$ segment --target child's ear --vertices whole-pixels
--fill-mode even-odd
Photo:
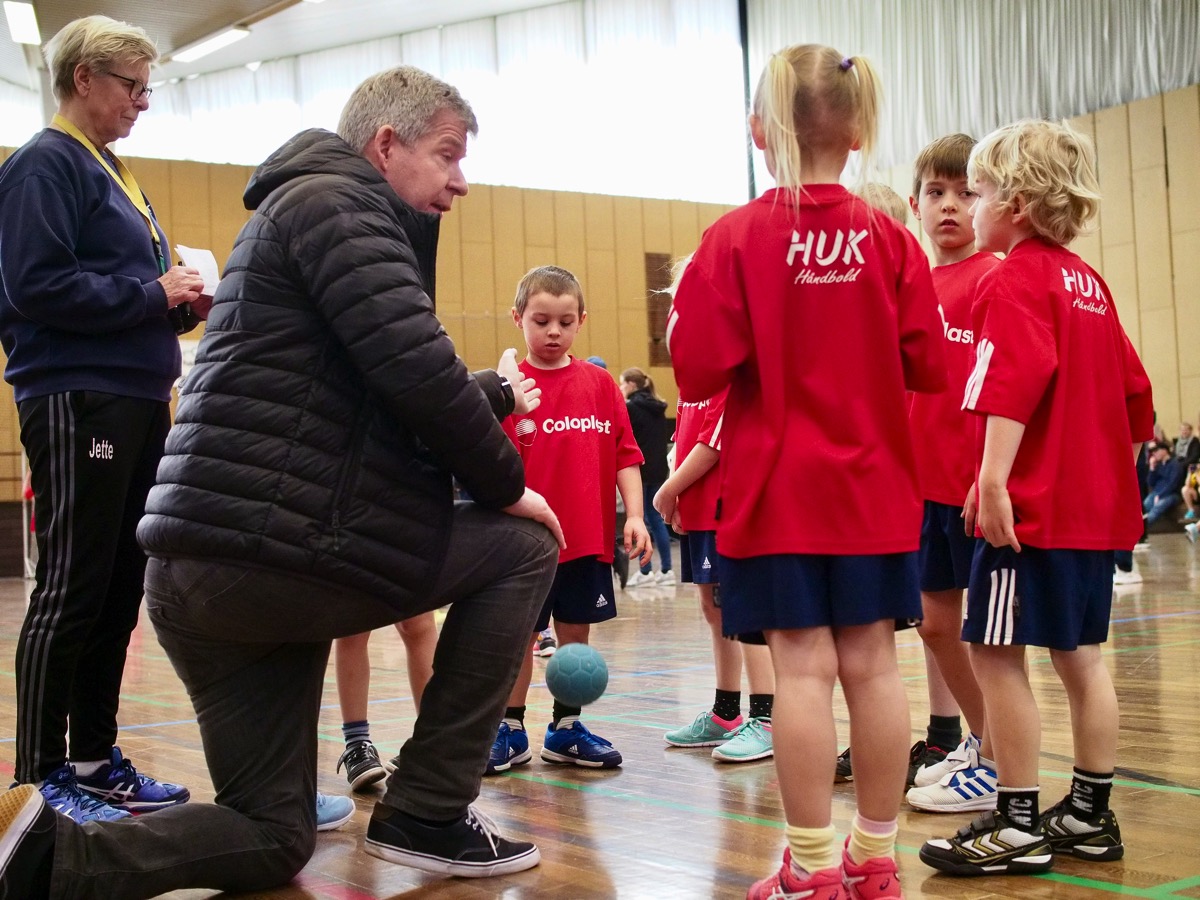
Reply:
[[[765,151],[766,145],[764,131],[761,118],[753,113],[749,117],[749,125],[752,141],[755,147],[761,151]]]
[[[581,328],[585,322],[587,318],[587,312],[583,311],[580,315],[579,324]]]
[[[521,327],[521,315],[514,306],[510,310],[511,315],[515,325],[519,330]]]
[[[1028,218],[1028,210],[1025,198],[1020,193],[1013,196],[1010,202],[1013,212],[1013,222],[1016,224],[1024,224]]]
[[[916,197],[910,196],[908,199],[909,206],[914,218],[919,221],[921,217],[919,209],[919,203]]]

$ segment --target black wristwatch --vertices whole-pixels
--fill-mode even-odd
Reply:
[[[505,409],[505,416],[511,414],[515,409],[515,397],[513,385],[507,377],[503,376],[499,376],[499,380],[502,392],[505,399],[506,408]]]

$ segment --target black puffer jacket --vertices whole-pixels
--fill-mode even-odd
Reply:
[[[495,410],[503,403],[498,377],[473,379],[432,311],[438,217],[408,208],[370,164],[329,131],[311,130],[298,134],[255,171],[243,197],[247,208],[257,210],[237,239],[200,344],[195,367],[186,380],[161,466],[138,531],[140,543],[150,554],[212,558],[286,570],[367,591],[397,606],[428,591],[444,556],[452,510],[452,474],[484,506],[499,508],[518,501],[524,490],[523,464],[498,423]]]

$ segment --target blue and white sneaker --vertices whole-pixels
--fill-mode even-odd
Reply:
[[[913,782],[914,787],[925,787],[935,784],[951,772],[979,766],[979,752],[981,741],[972,734],[968,733],[967,737],[941,761],[922,765],[915,772]]]
[[[994,769],[980,761],[976,765],[951,771],[935,784],[922,787],[911,787],[906,796],[907,803],[915,809],[927,812],[946,813],[995,810],[997,801],[997,776]]]
[[[318,792],[316,796],[316,810],[317,832],[335,830],[350,820],[356,810],[354,801],[349,797],[337,795],[328,795]]]
[[[599,768],[613,768],[621,765],[622,757],[610,742],[592,733],[576,718],[568,727],[563,727],[565,719],[556,730],[553,724],[548,726],[540,757],[547,762],[557,764],[571,764],[584,767]]]
[[[180,785],[158,781],[151,777],[137,772],[131,762],[123,757],[119,747],[113,746],[110,763],[101,766],[94,774],[87,776],[77,775],[76,779],[81,790],[101,801],[117,808],[139,813],[145,813],[186,802],[190,797],[189,789]]]
[[[38,789],[48,806],[78,823],[97,821],[113,821],[130,817],[131,813],[125,810],[114,807],[83,792],[77,782],[74,767],[69,764],[65,764],[49,774]]]
[[[513,766],[527,763],[532,759],[527,732],[522,728],[513,728],[506,722],[502,722],[498,729],[497,736],[492,747],[484,774],[490,775],[506,771]]]

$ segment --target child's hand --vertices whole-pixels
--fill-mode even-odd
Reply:
[[[973,482],[964,500],[962,517],[964,521],[964,531],[967,537],[974,538],[977,514],[976,490]]]
[[[496,372],[508,380],[513,389],[514,395],[514,409],[513,414],[523,415],[534,411],[540,404],[541,389],[536,387],[536,381],[531,377],[526,377],[522,374],[517,365],[515,348],[508,348],[503,353],[496,367]]]
[[[994,547],[1010,546],[1019,553],[1021,548],[1015,535],[1014,518],[1010,497],[1006,487],[1002,485],[987,486],[981,484],[977,524],[985,539]]]
[[[649,534],[641,517],[627,517],[623,531],[624,547],[627,554],[632,561],[636,553],[638,561],[641,565],[649,564],[652,558],[652,544]]]
[[[668,489],[665,483],[653,497],[652,503],[654,507],[660,514],[665,522],[673,523],[676,515],[676,511],[678,495]]]

